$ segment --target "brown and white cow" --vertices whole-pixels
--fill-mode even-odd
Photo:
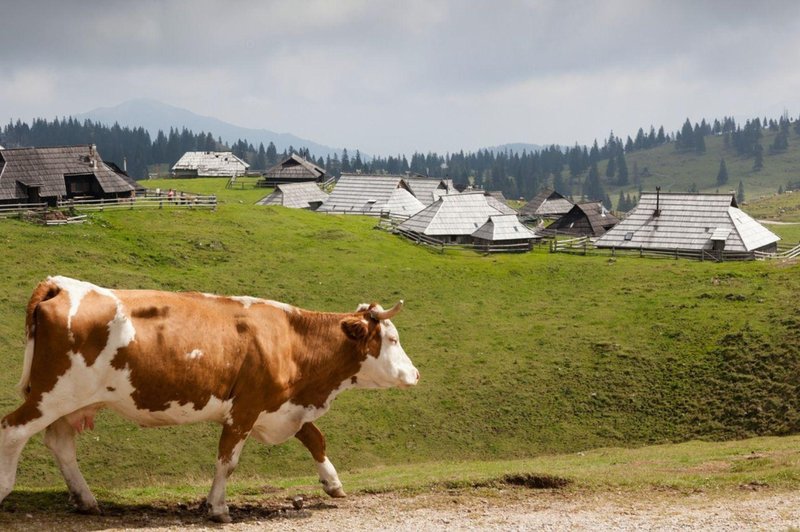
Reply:
[[[21,450],[31,436],[45,429],[45,443],[53,453],[80,512],[98,513],[98,504],[78,468],[74,435],[93,426],[96,412],[104,406],[145,427],[212,421],[222,424],[215,475],[207,501],[212,520],[230,521],[225,499],[225,483],[237,464],[243,446],[249,435],[266,444],[277,444],[296,436],[309,450],[315,461],[324,491],[334,497],[345,496],[337,472],[326,456],[324,436],[312,422],[325,413],[338,393],[349,388],[381,388],[414,386],[420,375],[400,345],[398,334],[390,319],[402,308],[402,301],[386,312],[379,305],[360,305],[354,313],[319,313],[264,299],[141,290],[112,290],[61,276],[48,278],[35,289],[26,311],[27,342],[20,388],[25,403],[0,421],[0,502],[12,491]]]

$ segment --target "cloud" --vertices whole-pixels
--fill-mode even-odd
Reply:
[[[762,10],[745,1],[621,0],[593,3],[577,0],[405,0],[281,1],[153,0],[87,0],[76,4],[53,0],[27,0],[3,11],[4,29],[0,36],[5,76],[0,81],[0,111],[20,116],[62,115],[115,104],[133,97],[150,97],[242,125],[287,131],[333,145],[363,145],[364,151],[392,153],[400,149],[452,149],[515,141],[566,143],[605,136],[610,128],[623,136],[654,123],[679,122],[689,116],[760,112],[763,107],[791,100],[797,92],[796,66],[800,57],[800,38],[795,28],[800,12],[800,2],[774,1]]]

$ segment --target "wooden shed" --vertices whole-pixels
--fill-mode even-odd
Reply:
[[[244,176],[250,165],[230,152],[198,151],[189,151],[184,154],[172,168],[172,172],[175,177],[187,178],[202,177],[225,177]]]
[[[377,216],[385,214],[395,218],[407,218],[421,211],[424,206],[411,192],[403,176],[389,175],[342,174],[330,195],[320,207],[318,212],[368,215]]]
[[[757,251],[774,252],[780,238],[738,208],[735,198],[732,194],[706,194],[643,192],[637,205],[619,224],[595,242],[597,247],[608,248],[657,250],[662,251],[707,251],[737,253]]]
[[[83,198],[123,198],[131,196],[135,187],[103,161],[94,144],[88,145],[30,148],[17,148],[0,150],[0,202],[5,204],[46,202],[51,205],[55,205],[58,199]]]
[[[425,206],[430,205],[444,195],[458,193],[451,179],[444,179],[420,177],[405,177],[404,180],[412,194]]]
[[[444,243],[472,244],[474,240],[472,235],[480,228],[493,216],[508,214],[492,206],[483,192],[473,192],[442,196],[438,200],[398,226],[398,230],[402,233],[422,235]]]
[[[522,252],[530,250],[534,241],[541,239],[541,237],[521,223],[516,214],[503,214],[490,216],[488,221],[471,234],[475,245],[489,251]]]
[[[283,184],[289,183],[312,182],[323,182],[325,178],[326,173],[324,169],[308,161],[302,157],[296,154],[291,154],[280,162],[266,171],[261,179],[257,182],[257,186],[266,187],[272,187]]]
[[[598,237],[602,235],[620,221],[614,216],[599,202],[587,202],[573,205],[569,212],[555,221],[551,225],[547,227],[547,232],[554,232],[558,234],[567,234],[577,236],[583,236]]]
[[[533,219],[555,219],[565,215],[572,209],[574,203],[558,192],[552,189],[542,189],[538,194],[521,208],[519,212],[520,216]]]
[[[297,183],[288,183],[277,185],[272,193],[258,201],[256,205],[273,205],[294,208],[316,210],[327,199],[328,194],[321,190],[319,186],[313,182],[301,182]]]

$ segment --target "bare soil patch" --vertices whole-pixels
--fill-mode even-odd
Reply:
[[[219,530],[250,532],[258,530],[489,530],[672,530],[681,529],[704,530],[784,530],[800,526],[800,492],[772,491],[768,486],[743,486],[739,489],[716,493],[683,493],[670,490],[646,490],[642,492],[587,492],[557,489],[532,489],[507,484],[498,486],[432,490],[421,493],[397,493],[363,494],[335,500],[315,496],[304,498],[301,509],[291,498],[279,499],[268,497],[263,503],[231,504],[232,525],[216,525],[207,521],[201,501],[185,504],[145,505],[104,505],[104,516],[81,516],[64,509],[31,513],[17,512],[4,505],[0,511],[0,530],[67,530],[84,531],[107,530]]]

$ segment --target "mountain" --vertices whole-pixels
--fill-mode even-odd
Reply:
[[[89,119],[109,126],[118,123],[122,126],[135,127],[142,127],[150,133],[151,139],[155,139],[159,130],[169,133],[170,127],[180,129],[185,127],[195,133],[210,132],[215,139],[220,138],[230,144],[240,139],[246,140],[256,148],[262,142],[266,148],[270,141],[274,143],[279,153],[292,146],[296,149],[306,148],[316,157],[338,154],[343,150],[324,145],[286,133],[278,133],[265,129],[254,129],[237,126],[212,117],[199,115],[187,110],[152,99],[143,98],[130,100],[113,107],[102,107],[74,116],[80,120]]]

